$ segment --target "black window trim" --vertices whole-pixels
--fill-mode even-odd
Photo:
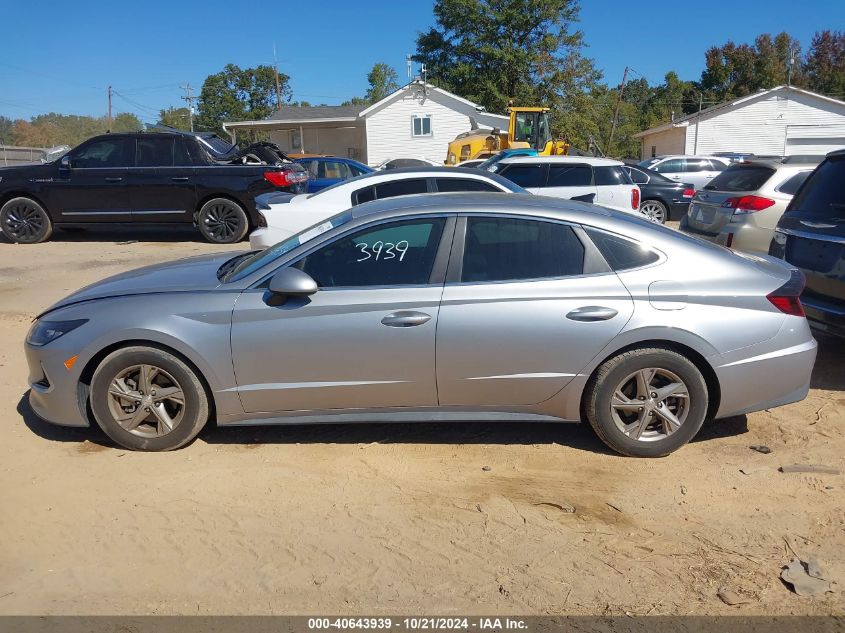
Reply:
[[[614,274],[611,268],[587,234],[579,224],[557,219],[512,213],[481,212],[467,212],[458,214],[451,249],[451,254],[445,276],[445,285],[452,286],[526,283],[589,278],[597,275]],[[578,275],[571,275],[488,281],[461,281],[468,217],[483,217],[495,219],[503,218],[560,224],[570,227],[584,248],[584,261],[582,273]]]
[[[426,176],[421,177],[417,176],[413,176],[408,178],[393,180],[387,180],[362,187],[352,192],[351,197],[352,205],[355,206],[359,205],[358,199],[359,193],[367,189],[372,188],[374,189],[380,185],[394,182],[398,182],[414,180],[426,180],[426,193],[431,193],[436,192],[433,178]],[[377,192],[374,191],[374,196],[373,201],[383,199],[402,197],[403,196],[391,196],[387,198],[377,198]],[[421,195],[419,194],[403,194],[406,195]]]
[[[378,220],[349,227],[345,225],[346,229],[336,234],[326,238],[306,250],[292,255],[299,249],[294,249],[290,252],[292,256],[248,287],[246,291],[260,291],[265,292],[272,277],[279,271],[284,268],[295,266],[300,260],[330,243],[344,238],[359,231],[382,225],[408,220],[420,220],[430,218],[442,218],[446,220],[437,250],[429,281],[425,284],[397,284],[377,286],[347,286],[319,287],[317,292],[327,292],[339,290],[358,290],[394,288],[420,288],[443,285],[446,278],[453,236],[456,225],[456,213],[433,212],[417,215],[397,216]]]

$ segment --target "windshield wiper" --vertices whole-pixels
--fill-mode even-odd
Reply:
[[[242,253],[224,262],[219,268],[217,272],[217,277],[219,281],[224,281],[224,277],[239,263],[244,259],[260,251],[255,250],[244,253]]]

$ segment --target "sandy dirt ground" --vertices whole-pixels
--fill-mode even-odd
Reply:
[[[115,232],[58,233],[53,241],[37,246],[0,246],[0,614],[461,614],[842,614],[845,579],[845,475],[780,474],[779,465],[797,463],[823,464],[845,470],[845,344],[823,339],[810,395],[803,403],[708,424],[697,440],[669,458],[639,461],[608,453],[585,425],[463,423],[260,428],[241,430],[206,429],[192,445],[173,453],[137,454],[113,446],[98,429],[68,430],[42,423],[28,408],[23,340],[33,315],[70,291],[101,278],[136,266],[221,249],[198,241],[192,233],[148,232],[141,235]],[[778,577],[793,555],[817,557],[833,580],[832,591],[817,597],[797,597]],[[726,586],[742,604],[727,606],[716,594]],[[770,446],[767,456],[747,448],[757,443]]]

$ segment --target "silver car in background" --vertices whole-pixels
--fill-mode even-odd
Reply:
[[[44,420],[73,427],[97,423],[115,442],[136,450],[168,450],[184,445],[211,419],[219,426],[366,421],[587,421],[608,446],[626,455],[654,457],[673,452],[694,437],[705,421],[798,401],[807,395],[816,349],[799,300],[804,278],[787,264],[773,258],[742,255],[688,237],[634,216],[578,202],[519,194],[472,193],[407,196],[359,205],[260,253],[196,257],[121,274],[78,291],[46,310],[35,321],[26,340],[31,406]]]
[[[767,253],[777,224],[795,193],[818,163],[789,163],[752,160],[734,164],[695,194],[688,212],[681,220],[680,229],[695,236],[738,250],[749,252]]]

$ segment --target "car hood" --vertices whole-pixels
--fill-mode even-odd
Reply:
[[[38,317],[60,308],[82,302],[105,298],[144,294],[176,292],[203,291],[211,290],[220,285],[216,272],[222,264],[240,253],[227,252],[192,257],[145,267],[125,272],[105,279],[85,287],[71,294],[54,304]]]

